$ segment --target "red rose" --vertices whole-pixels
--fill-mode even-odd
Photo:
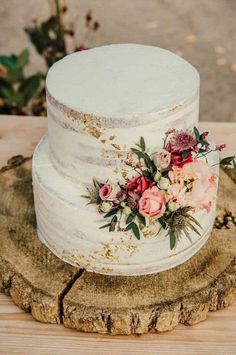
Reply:
[[[171,161],[172,165],[179,167],[183,167],[186,163],[189,163],[193,161],[193,160],[192,156],[191,151],[185,159],[182,158],[182,154],[180,153],[175,152],[171,154]]]
[[[143,175],[142,175],[134,178],[128,186],[128,190],[137,194],[141,194],[152,185],[152,182],[149,180]]]

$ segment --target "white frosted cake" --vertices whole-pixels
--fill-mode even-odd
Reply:
[[[207,133],[200,134],[198,130],[199,94],[199,75],[195,68],[183,59],[168,51],[156,47],[132,44],[119,44],[101,47],[72,54],[59,61],[49,70],[46,81],[47,93],[48,133],[41,141],[35,151],[33,161],[33,183],[38,237],[59,257],[69,263],[94,272],[116,275],[136,275],[154,273],[176,266],[189,258],[201,248],[209,236],[214,222],[218,153],[206,138]]]

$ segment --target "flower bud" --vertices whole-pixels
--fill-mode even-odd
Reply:
[[[177,210],[180,206],[177,202],[171,201],[169,201],[167,205],[169,210],[169,211],[173,212]]]
[[[170,184],[169,179],[164,177],[161,177],[159,181],[158,182],[158,187],[162,190],[167,190]]]
[[[125,206],[123,209],[123,213],[126,215],[128,215],[132,212],[130,207],[129,206]]]
[[[158,171],[157,171],[154,176],[154,181],[157,182],[159,181],[161,177],[161,173]]]
[[[99,205],[101,206],[99,206],[101,211],[105,213],[107,213],[111,210],[112,206],[112,204],[110,202],[104,201]]]

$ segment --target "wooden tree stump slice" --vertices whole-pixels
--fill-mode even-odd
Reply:
[[[129,277],[101,275],[80,270],[65,263],[52,254],[37,238],[33,203],[31,173],[31,160],[18,157],[9,162],[8,166],[2,169],[0,175],[0,290],[10,295],[15,303],[26,311],[31,312],[34,318],[42,322],[61,323],[68,327],[82,331],[115,334],[140,334],[150,332],[160,332],[173,329],[178,323],[192,325],[206,319],[208,311],[214,311],[229,306],[236,298],[236,194],[235,183],[225,172],[221,170],[220,186],[216,224],[212,234],[205,246],[193,257],[185,263],[170,270],[152,275]]]
[[[64,294],[78,274],[78,270],[54,256],[37,238],[35,226],[35,218],[33,206],[32,184],[31,175],[31,160],[17,167],[10,169],[2,169],[7,171],[0,173],[0,224],[1,228],[0,237],[0,290],[10,295],[13,300],[16,304],[27,312],[31,312],[34,318],[42,322],[57,323],[61,323],[62,311],[62,301]],[[13,160],[13,166],[21,161]]]

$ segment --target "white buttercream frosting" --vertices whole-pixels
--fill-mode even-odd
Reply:
[[[86,200],[80,196],[86,194],[85,186],[92,183],[93,177],[104,180],[122,180],[127,174],[132,177],[134,173],[122,161],[141,136],[145,138],[150,154],[162,146],[164,133],[170,128],[183,129],[191,129],[198,124],[199,89],[199,77],[197,71],[187,62],[170,52],[156,47],[128,44],[101,47],[73,54],[56,63],[49,71],[46,82],[48,93],[48,136],[42,140],[35,152],[33,162],[33,180],[38,233],[40,239],[55,253],[69,263],[80,266],[92,271],[111,274],[135,275],[156,272],[172,267],[191,257],[204,243],[209,235],[214,220],[215,205],[210,213],[200,212],[195,216],[202,222],[202,236],[192,233],[192,243],[186,238],[182,238],[175,249],[171,251],[169,245],[169,239],[163,231],[156,237],[143,237],[139,241],[129,232],[110,232],[99,228],[104,222],[103,217],[98,214],[95,205],[86,206]],[[210,161],[217,163],[218,154],[211,154]]]
[[[72,54],[59,61],[49,70],[46,83],[49,92],[60,102],[77,111],[107,117],[126,117],[151,113],[155,113],[179,104],[192,96],[199,90],[199,75],[193,66],[178,56],[169,51],[157,47],[133,44],[119,44],[100,47],[78,53]]]

